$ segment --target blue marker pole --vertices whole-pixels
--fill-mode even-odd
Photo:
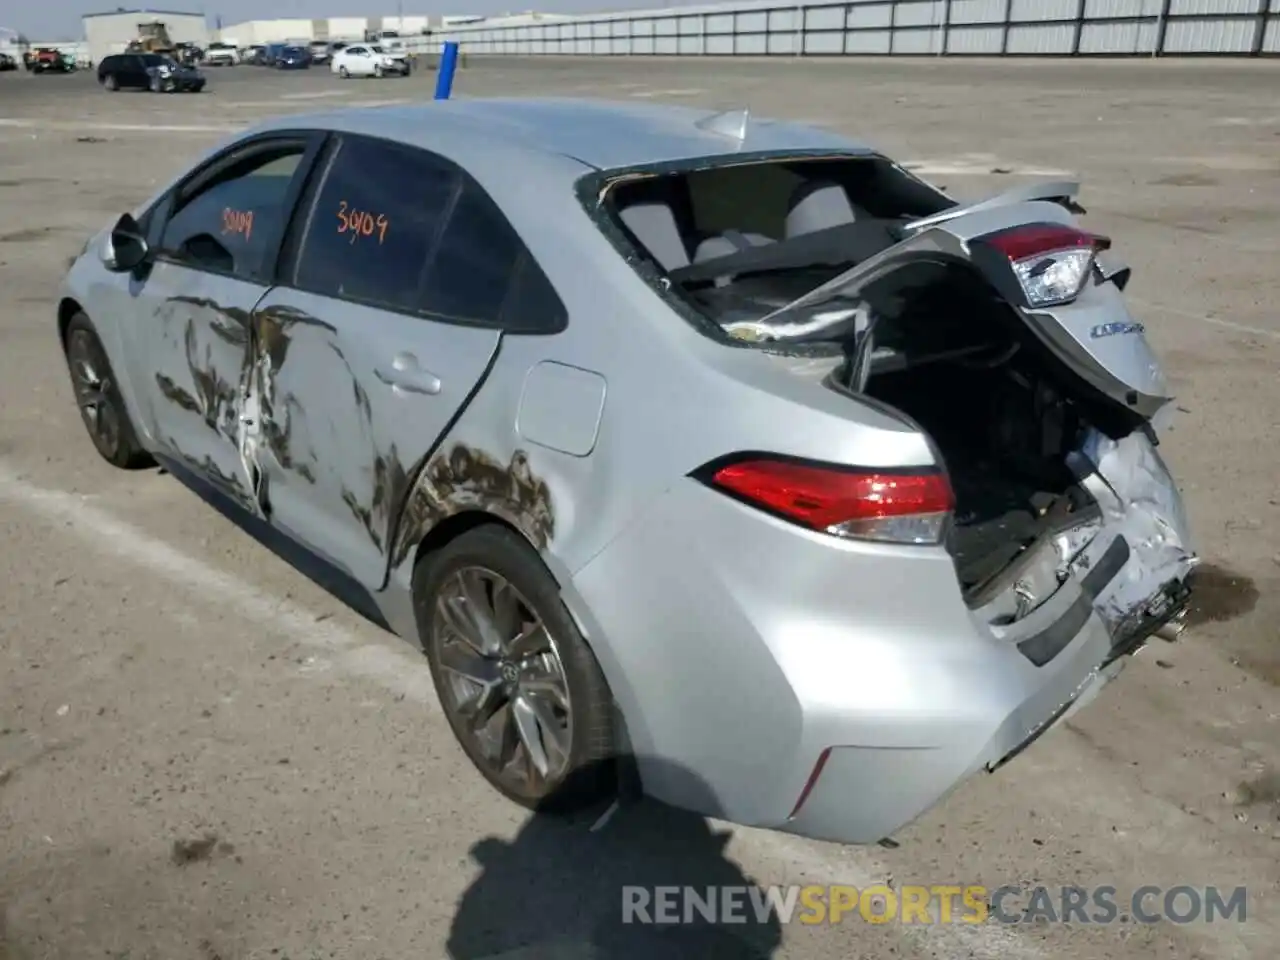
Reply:
[[[438,70],[438,76],[434,99],[439,100],[447,100],[450,96],[457,62],[458,50],[458,42],[448,41],[443,44],[443,50]]]

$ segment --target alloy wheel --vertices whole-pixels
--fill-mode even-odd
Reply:
[[[98,346],[86,330],[74,330],[71,335],[67,351],[74,391],[84,424],[95,444],[108,456],[117,449],[120,441],[120,415],[111,398],[111,383]]]
[[[474,753],[493,775],[515,793],[532,798],[544,795],[560,782],[568,769],[573,735],[572,707],[564,666],[554,638],[539,615],[509,581],[492,571],[476,565],[458,569],[439,589],[434,605],[432,634],[439,666],[443,672],[443,704],[457,733],[469,741]]]

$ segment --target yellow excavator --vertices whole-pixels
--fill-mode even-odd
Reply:
[[[174,48],[164,23],[157,20],[138,24],[138,37],[127,45],[126,52],[165,53],[172,53]]]

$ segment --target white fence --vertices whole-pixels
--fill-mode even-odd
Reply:
[[[584,16],[570,20],[514,26],[456,25],[431,37],[406,38],[418,52],[438,52],[442,39],[458,40],[464,53],[480,55],[536,55],[847,56],[851,55],[1120,56],[1280,56],[1280,0],[857,0],[853,2],[813,1],[789,4],[750,2]]]

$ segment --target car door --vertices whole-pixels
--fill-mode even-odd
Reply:
[[[147,79],[142,57],[138,55],[126,55],[121,56],[115,65],[118,87],[125,89],[132,89],[145,86]]]
[[[244,418],[242,386],[247,372],[250,313],[266,292],[288,216],[321,137],[300,133],[263,137],[232,149],[178,187],[158,212],[151,259],[134,288],[133,382],[139,385],[142,418],[163,453],[180,462],[225,493],[257,511],[258,474],[249,449],[251,418]]]
[[[263,421],[264,502],[273,524],[374,590],[385,583],[395,518],[414,475],[485,378],[502,336],[495,322],[512,268],[499,264],[497,277],[477,276],[482,289],[495,304],[478,304],[490,314],[457,318],[446,284],[438,284],[432,273],[455,268],[441,253],[449,244],[444,228],[477,207],[470,182],[458,168],[427,152],[380,140],[350,137],[335,140],[293,222],[275,287],[258,305],[253,316],[255,372],[249,394]]]

